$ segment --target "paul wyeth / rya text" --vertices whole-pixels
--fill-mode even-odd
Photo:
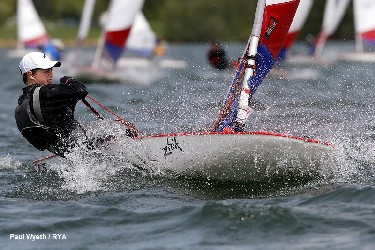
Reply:
[[[67,238],[65,234],[57,234],[53,233],[55,234],[11,234],[9,235],[9,239],[14,240],[29,240],[33,241],[38,240],[50,240],[48,239],[57,240],[66,240]]]

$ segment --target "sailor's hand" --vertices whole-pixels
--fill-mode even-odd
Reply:
[[[60,83],[64,84],[69,85],[73,83],[78,83],[80,85],[84,86],[83,84],[76,79],[72,77],[68,76],[63,76],[65,77],[60,78]]]
[[[62,76],[64,77],[60,78],[60,83],[63,84],[69,84],[69,83],[73,78],[74,77],[66,76]]]

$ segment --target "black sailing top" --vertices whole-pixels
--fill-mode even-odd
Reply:
[[[37,117],[33,105],[33,94],[35,90],[40,85],[31,85],[23,88],[23,93],[19,98],[15,116],[18,128],[26,139],[37,148],[40,150],[49,149],[51,152],[50,146],[54,147],[59,146],[60,141],[68,138],[73,130],[76,126],[77,122],[74,117],[74,113],[77,102],[85,97],[88,93],[84,85],[81,83],[73,79],[66,84],[51,84],[41,86],[39,93],[40,108],[43,119],[41,122]]]

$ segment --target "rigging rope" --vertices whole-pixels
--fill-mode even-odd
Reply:
[[[130,136],[133,138],[138,137],[138,135],[145,135],[144,133],[137,128],[136,128],[134,124],[128,121],[127,121],[121,117],[113,111],[107,107],[102,104],[91,96],[87,95],[86,97],[93,101],[95,103],[109,113],[116,117],[118,119],[115,121],[118,121],[128,127],[130,131]],[[103,120],[104,118],[84,99],[82,99],[82,101],[97,117],[98,118]]]

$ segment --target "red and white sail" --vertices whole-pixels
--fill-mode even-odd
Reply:
[[[354,0],[353,5],[354,3],[354,19],[356,38],[356,48],[357,52],[363,52],[363,43],[368,44],[375,45],[375,0]]]
[[[110,4],[107,19],[105,22],[105,26],[103,39],[98,47],[100,51],[99,52],[100,57],[99,60],[105,60],[106,64],[105,68],[108,68],[108,63],[112,69],[115,66],[117,61],[121,56],[127,41],[133,24],[136,16],[141,10],[143,6],[144,0],[112,0]],[[99,61],[94,61],[94,67],[98,67],[101,62]]]
[[[322,52],[327,40],[336,30],[341,21],[350,2],[350,0],[327,0],[325,7],[322,26],[319,34],[315,43],[316,45],[314,56],[319,57],[321,56]]]
[[[39,46],[44,46],[48,41],[48,36],[45,28],[31,0],[17,0],[17,32],[19,44],[18,47],[35,48]]]
[[[279,56],[279,60],[283,60],[285,57],[287,53],[290,48],[294,43],[304,25],[309,14],[313,3],[313,0],[300,0],[300,2],[292,23],[288,33],[285,39],[284,45],[281,49]]]

